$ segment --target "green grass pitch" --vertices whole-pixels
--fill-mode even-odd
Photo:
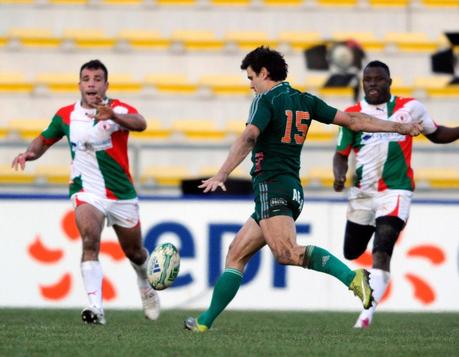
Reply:
[[[403,356],[459,356],[459,313],[378,313],[371,328],[365,331],[351,328],[358,313],[317,312],[226,311],[218,319],[211,330],[204,334],[192,333],[183,329],[183,320],[188,316],[197,316],[195,311],[172,310],[163,311],[159,320],[154,322],[145,320],[140,310],[106,310],[107,326],[85,326],[80,320],[80,310],[43,309],[0,309],[0,356],[174,356],[366,356],[382,356],[386,357]]]

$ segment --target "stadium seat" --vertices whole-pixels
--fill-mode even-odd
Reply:
[[[307,91],[308,89],[306,84],[304,81],[300,81],[296,78],[291,75],[287,75],[289,76],[286,79],[287,83],[288,81],[292,87],[303,92]]]
[[[414,81],[414,86],[418,89],[429,89],[434,88],[434,89],[446,87],[448,82],[450,81],[451,77],[450,75],[435,75],[433,76],[417,76]]]
[[[112,91],[129,92],[138,93],[143,89],[143,85],[141,81],[133,79],[130,74],[124,74],[119,73],[115,74],[110,74],[108,79],[109,83],[109,90]]]
[[[333,171],[331,163],[329,167],[314,167],[310,168],[305,176],[302,180],[302,182],[308,182],[308,186],[315,187],[332,187],[334,180]]]
[[[224,130],[218,127],[215,120],[207,119],[179,119],[172,122],[171,128],[174,133],[182,135],[187,139],[196,140],[222,140],[226,134]]]
[[[88,3],[90,1],[88,0],[48,0],[49,3],[55,5],[84,5]]]
[[[7,124],[8,130],[8,135],[14,137],[18,137],[26,140],[30,140],[34,138],[40,134],[43,130],[47,128],[52,118],[48,119],[13,119],[9,120]]]
[[[154,87],[159,93],[180,94],[194,94],[198,91],[198,86],[196,83],[190,82],[185,74],[173,73],[160,73],[156,74],[150,74],[145,77],[145,85]]]
[[[53,34],[51,30],[46,28],[12,28],[8,30],[8,37],[11,44],[16,42],[22,46],[29,47],[57,47],[62,43],[62,39]]]
[[[232,119],[227,121],[224,129],[228,136],[229,135],[237,136],[239,135],[244,131],[246,124],[246,120],[236,119]]]
[[[437,189],[455,189],[459,188],[459,169],[448,167],[431,167],[427,168],[417,168],[414,173],[416,183],[419,188],[424,187],[432,188]]]
[[[247,6],[251,4],[252,0],[209,0],[212,5],[219,6]]]
[[[214,166],[209,165],[201,167],[200,167],[197,174],[198,177],[211,177],[215,175],[219,171],[220,167],[221,166]],[[250,177],[249,170],[245,170],[241,167],[239,166],[233,170],[230,176],[232,178],[248,178]]]
[[[0,72],[0,92],[23,93],[31,93],[34,86],[32,82],[27,80],[23,74],[19,72]]]
[[[387,32],[384,36],[384,40],[388,48],[393,47],[401,51],[410,52],[433,52],[437,49],[439,45],[438,41],[434,41],[428,38],[427,34],[422,32]]]
[[[451,85],[443,88],[431,88],[427,90],[427,92],[428,96],[433,97],[446,97],[459,98],[459,85]]]
[[[428,96],[435,97],[455,97],[459,96],[459,85],[453,85],[449,86],[448,83],[451,79],[451,76],[437,75],[435,76],[419,76],[415,78],[414,83],[414,88],[418,90],[423,90]]]
[[[321,6],[338,7],[344,6],[346,7],[353,6],[357,5],[358,1],[359,0],[316,0],[316,3]]]
[[[193,177],[187,167],[181,166],[169,166],[159,165],[157,166],[152,166],[145,168],[142,172],[140,179],[141,184],[146,185],[177,187],[180,185],[182,180],[188,178]]]
[[[385,48],[385,42],[375,37],[374,33],[370,32],[342,31],[338,32],[333,32],[331,38],[335,41],[342,41],[353,40],[357,42],[365,51],[381,51]]]
[[[262,0],[262,2],[264,5],[271,6],[280,6],[284,7],[295,6],[299,6],[304,4],[304,0]]]
[[[57,165],[52,165],[40,164],[36,166],[35,172],[36,182],[39,183],[44,183],[60,185],[68,185],[70,180],[70,162],[69,164]]]
[[[297,51],[302,51],[323,42],[320,33],[316,32],[292,31],[283,31],[279,33],[278,38],[279,42],[282,43],[287,44],[292,50]]]
[[[170,39],[163,37],[159,31],[152,30],[134,29],[123,29],[118,32],[117,38],[119,42],[123,42],[130,46],[131,48],[136,49],[164,49],[168,48],[171,44]]]
[[[165,139],[169,138],[172,134],[172,129],[169,127],[164,127],[161,121],[157,119],[147,119],[147,127],[145,131],[139,132],[134,131],[130,133],[130,136],[135,139],[146,139],[150,140],[155,139]]]
[[[100,1],[105,5],[136,5],[143,4],[144,2],[144,0],[98,0]]]
[[[204,75],[199,79],[198,84],[204,89],[209,89],[213,94],[218,95],[250,95],[252,91],[250,88],[249,81],[244,79],[241,75],[219,75]]]
[[[41,92],[47,91],[55,93],[75,93],[79,90],[78,87],[79,78],[77,73],[60,73],[46,72],[46,73],[38,73],[35,81],[36,87],[36,91]]]
[[[196,30],[177,30],[172,33],[171,40],[176,44],[182,45],[186,50],[197,51],[218,51],[223,49],[224,45],[223,40],[217,38],[214,33],[210,31]]]
[[[335,125],[329,125],[321,123],[317,121],[313,121],[308,131],[307,136],[307,142],[316,142],[320,143],[327,142],[331,142],[329,143],[335,142],[338,132],[338,127]]]
[[[35,0],[0,0],[0,4],[9,4],[20,5],[18,4],[24,5],[28,5],[33,4]]]
[[[275,39],[270,39],[266,33],[261,31],[228,31],[225,35],[225,41],[227,45],[231,48],[235,47],[241,50],[246,51],[252,50],[259,46],[264,45],[272,47],[276,47],[279,41]]]
[[[421,4],[425,6],[432,7],[459,7],[459,1],[457,0],[421,0]]]
[[[8,134],[9,133],[9,129],[5,126],[2,124],[0,124],[0,139],[1,139],[5,138]]]
[[[367,0],[371,6],[378,7],[405,7],[409,5],[411,0]]]
[[[412,96],[414,91],[414,87],[415,86],[406,84],[401,77],[397,76],[391,76],[392,80],[391,90],[392,94],[399,96],[403,96],[408,97]]]
[[[303,82],[292,82],[292,83],[294,87],[300,89],[298,90],[311,91],[316,91],[320,88],[322,88],[326,81],[329,75],[330,74],[308,74]],[[303,88],[304,85],[304,90]]]
[[[112,48],[116,41],[114,37],[110,37],[101,29],[75,28],[68,28],[64,30],[63,37],[66,42],[72,44],[78,48],[86,49],[91,48]]]
[[[309,186],[311,182],[308,176],[304,175],[301,174],[301,171],[300,174],[300,180],[301,184],[303,187],[307,187]]]
[[[6,36],[7,35],[1,34],[0,35],[0,47],[4,47],[7,44],[8,40]]]
[[[36,177],[34,171],[31,167],[27,167],[27,169],[23,171],[19,170],[17,171],[12,168],[10,164],[0,164],[0,184],[31,184],[35,182]]]
[[[338,97],[353,98],[353,88],[349,87],[323,87],[318,90],[320,96],[329,97]]]
[[[155,4],[160,5],[186,5],[184,6],[196,5],[198,0],[153,0]]]

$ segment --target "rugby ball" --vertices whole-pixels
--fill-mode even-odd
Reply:
[[[156,290],[164,290],[172,285],[178,275],[180,266],[180,256],[176,247],[170,243],[165,243],[156,247],[151,253],[147,265],[147,275],[150,285]]]

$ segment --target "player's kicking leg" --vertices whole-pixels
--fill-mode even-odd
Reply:
[[[267,218],[261,221],[260,224],[266,241],[279,263],[287,265],[303,266],[305,268],[325,273],[334,276],[344,284],[360,298],[365,308],[369,307],[373,298],[372,294],[372,290],[369,284],[369,275],[367,271],[363,270],[352,271],[347,265],[328,251],[320,247],[311,245],[305,246],[301,246],[296,243],[296,230],[293,218],[289,216],[284,215]]]
[[[364,269],[358,269],[353,271],[345,264],[325,249],[315,246],[310,245],[306,247],[304,267],[310,269],[328,274],[334,276],[344,284],[358,297],[359,297],[365,309],[371,306],[373,299],[373,290],[370,285],[369,280],[369,272]]]

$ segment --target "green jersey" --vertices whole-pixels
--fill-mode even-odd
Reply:
[[[299,179],[300,159],[302,147],[313,119],[328,124],[332,123],[338,110],[328,105],[319,98],[308,93],[303,93],[291,87],[288,82],[281,82],[265,93],[259,94],[253,100],[250,111],[250,115],[247,123],[257,126],[261,132],[252,153],[253,166],[251,173],[254,180],[258,178],[266,180],[281,174],[293,175]]]

